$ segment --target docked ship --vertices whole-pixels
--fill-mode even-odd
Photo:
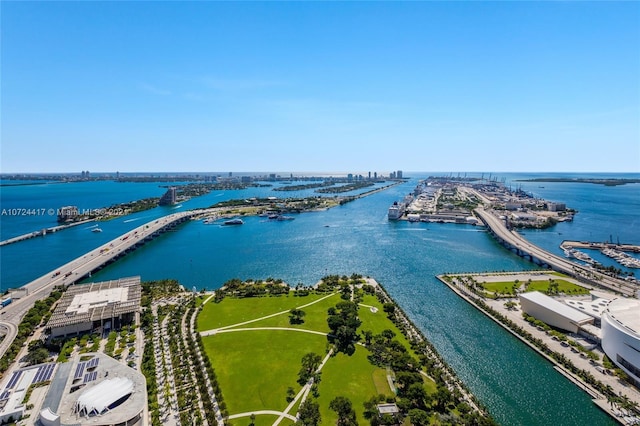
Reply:
[[[597,262],[587,254],[578,250],[571,248],[563,248],[566,257],[570,258],[574,258],[583,262],[593,264]]]
[[[243,220],[238,218],[233,219],[227,220],[223,222],[223,225],[240,225],[244,224]]]
[[[640,260],[631,256],[626,253],[610,248],[606,248],[600,251],[605,255],[615,260],[620,264],[628,268],[640,268]]]
[[[388,220],[397,220],[401,218],[404,214],[405,212],[405,207],[404,203],[398,203],[397,201],[393,203],[393,204],[388,210]]]

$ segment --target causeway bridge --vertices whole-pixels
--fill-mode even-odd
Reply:
[[[4,354],[17,335],[18,325],[26,313],[36,301],[47,297],[55,286],[63,285],[67,286],[78,282],[150,241],[163,233],[173,229],[180,224],[196,216],[213,213],[217,209],[200,209],[171,214],[149,222],[135,228],[79,257],[28,283],[21,288],[27,290],[26,296],[16,299],[10,304],[2,309],[0,316],[0,326],[6,333],[5,339],[0,343],[0,358]]]
[[[507,228],[503,221],[490,212],[479,206],[474,211],[486,226],[491,234],[504,246],[510,250],[540,266],[552,269],[593,285],[606,288],[630,297],[635,297],[639,287],[630,282],[615,278],[581,265],[549,252],[529,242],[519,234]]]

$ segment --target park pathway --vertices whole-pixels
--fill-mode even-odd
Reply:
[[[255,319],[242,322],[214,329],[207,330],[200,332],[201,336],[204,337],[215,334],[224,330],[233,328],[256,322],[266,319],[289,313],[292,310],[290,309],[282,311]],[[292,309],[301,309],[312,305],[320,302],[324,300],[337,294],[338,293],[332,293],[328,295],[309,303],[300,306]]]

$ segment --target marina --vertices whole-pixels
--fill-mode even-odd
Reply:
[[[618,251],[627,252],[640,253],[640,245],[632,244],[624,244],[609,242],[598,242],[580,241],[576,241],[564,240],[559,246],[569,248],[594,249],[594,250],[613,249]]]
[[[253,217],[243,218],[246,223],[230,232],[205,232],[201,221],[187,221],[178,232],[167,232],[161,237],[93,274],[92,280],[105,280],[138,274],[145,280],[176,277],[189,288],[215,288],[230,278],[270,276],[274,270],[289,283],[313,283],[329,269],[349,274],[355,271],[380,276],[388,291],[471,389],[502,424],[540,425],[611,424],[609,418],[592,404],[590,399],[533,353],[474,310],[468,309],[433,277],[445,271],[520,270],[536,266],[503,249],[480,228],[464,225],[432,224],[386,221],[386,208],[413,190],[417,183],[414,179],[355,202],[314,214],[299,215],[286,226],[258,226],[265,218]],[[102,234],[87,239],[87,231],[79,229],[53,234],[48,239],[28,241],[2,248],[3,262],[9,262],[18,253],[35,253],[33,268],[19,271],[3,268],[4,283],[32,280],[35,273],[45,274],[58,266],[46,262],[52,256],[66,261],[82,255],[73,245],[50,245],[58,241],[73,240],[86,251],[134,230],[136,225],[157,218],[141,219],[145,215],[137,214],[124,219],[101,223]],[[587,240],[590,231],[578,233],[582,219],[589,219],[592,214],[589,209],[575,201],[566,201],[580,211],[573,223],[558,224],[559,229],[525,234],[526,238],[540,241],[539,246],[550,251],[558,247],[558,230],[569,240]],[[265,196],[270,193],[264,188],[253,188],[239,192],[214,192],[201,200],[193,199],[182,208],[211,204],[211,200]],[[634,229],[627,221],[621,224],[627,232],[616,230],[617,222],[610,220],[601,232],[633,241]],[[529,389],[527,401],[520,401],[518,389]],[[631,216],[637,206],[630,204],[626,209]],[[546,237],[554,243],[547,243],[540,237]],[[614,190],[626,190],[624,185]],[[555,187],[547,184],[547,191]]]

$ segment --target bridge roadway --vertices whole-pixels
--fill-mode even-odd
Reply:
[[[216,211],[216,209],[200,209],[171,214],[149,222],[138,227],[55,269],[23,286],[29,292],[23,297],[16,299],[0,311],[0,328],[8,333],[0,344],[0,357],[2,357],[17,335],[18,325],[28,310],[33,306],[36,301],[47,297],[55,286],[74,284],[113,261],[158,236],[162,233],[195,216],[209,214]]]
[[[604,287],[621,293],[627,296],[634,297],[638,288],[631,283],[611,277],[605,274],[598,272],[592,268],[588,268],[546,251],[528,241],[516,232],[508,230],[503,221],[490,212],[479,207],[474,210],[496,238],[506,247],[523,257],[528,257],[535,263],[542,265],[547,265],[555,270],[597,286]]]

